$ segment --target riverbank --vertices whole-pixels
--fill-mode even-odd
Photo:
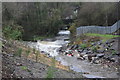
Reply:
[[[61,50],[61,52],[62,56],[58,55],[63,59],[61,59],[61,63],[63,63],[68,66],[70,66],[71,69],[77,72],[86,72],[90,74],[85,75],[87,74],[83,75],[89,78],[118,78],[119,76],[119,63],[120,57],[119,59],[120,54],[119,49],[119,36],[109,35],[103,35],[99,34],[99,36],[94,34],[93,36],[92,34],[88,36],[84,35],[81,36],[76,38],[67,48],[66,50]],[[59,56],[58,59],[59,61]]]
[[[3,57],[2,63],[3,61],[2,65],[3,63],[2,72],[3,70],[2,75],[2,77],[5,78],[47,78],[49,70],[50,67],[48,65],[40,63],[36,63],[35,61],[32,61],[28,59],[21,57],[23,58],[17,57],[15,57],[11,54],[4,54],[3,52],[3,56],[2,59]],[[55,71],[52,77],[50,78],[83,78],[81,75],[81,74],[75,72],[71,72],[64,70],[56,68],[54,68],[54,72]]]
[[[3,47],[2,60],[3,58],[2,63],[2,77],[5,78],[82,78],[84,77],[80,74],[73,71],[70,71],[69,68],[63,65],[62,65],[57,61],[50,57],[48,57],[43,54],[40,54],[39,52],[39,57],[36,63],[36,57],[34,53],[32,52],[32,48],[27,48],[29,47],[25,48],[27,47],[22,43],[18,41],[13,41],[13,43],[9,42],[6,40],[2,42],[4,43]],[[51,72],[52,61],[53,59],[55,63],[52,69],[53,70],[55,71],[53,72]],[[27,57],[25,52],[29,52],[25,50],[30,50],[29,56],[28,54],[28,57]],[[21,47],[22,51],[22,53],[20,50]],[[21,52],[21,56],[20,53],[20,51]]]
[[[82,40],[83,42],[89,42],[89,41],[92,41],[91,46],[90,45],[89,46],[85,46],[89,44],[84,44],[84,45],[82,44],[82,46],[81,45],[78,45],[78,43],[74,43],[74,45],[71,46],[67,46],[66,49],[63,50],[61,49],[60,52],[54,54],[58,54],[54,56],[51,56],[51,54],[49,52],[46,52],[46,50],[50,51],[50,52],[56,52],[57,49],[61,48],[60,47],[56,49],[56,47],[58,45],[57,43],[59,43],[59,46],[62,45],[62,42],[60,40],[59,41],[57,41],[57,43],[55,43],[56,41],[45,41],[43,42],[43,41],[39,41],[39,42],[24,42],[14,41],[13,44],[10,44],[10,43],[3,47],[3,50],[6,51],[7,53],[18,53],[18,52],[14,51],[18,49],[19,52],[19,48],[22,48],[23,49],[23,52],[22,52],[23,54],[22,54],[22,57],[23,57],[28,60],[25,60],[23,59],[22,61],[25,62],[25,61],[29,60],[29,59],[33,61],[33,63],[35,63],[37,59],[37,62],[41,62],[39,64],[43,64],[48,66],[51,66],[52,61],[54,58],[55,62],[57,63],[55,64],[56,69],[60,69],[65,71],[70,72],[72,71],[73,72],[77,73],[74,75],[74,78],[75,76],[78,77],[78,76],[76,76],[77,75],[79,74],[80,76],[79,77],[81,78],[81,75],[83,77],[83,76],[88,78],[118,78],[118,69],[119,67],[118,61],[115,57],[118,57],[119,58],[119,53],[115,53],[115,52],[113,52],[113,49],[114,49],[114,51],[118,51],[118,49],[116,45],[118,44],[118,39],[116,38],[116,39],[110,39],[107,41],[107,43],[105,42],[104,44],[103,42],[101,43],[101,42],[99,42],[99,41],[101,38],[98,38],[98,37],[86,38],[86,37],[84,37],[85,38],[85,40]],[[96,49],[98,49],[98,51],[90,48],[91,46],[96,46]],[[98,46],[95,45],[99,45],[99,46],[106,45],[103,47],[99,49],[97,48]],[[22,69],[27,69],[27,67],[25,66],[20,65],[20,66],[22,66]],[[39,54],[39,57],[36,56],[36,51],[39,52],[38,54]],[[107,60],[107,58],[104,57],[108,57],[110,60]],[[113,48],[112,51],[111,50],[109,50],[110,48]],[[30,52],[29,55],[28,55],[28,53],[30,49]],[[112,57],[110,57],[110,54],[112,54]],[[14,46],[13,45],[17,45],[17,47]],[[27,52],[27,54],[28,56],[26,56],[26,52]],[[54,45],[54,47],[50,45]],[[39,45],[39,44],[42,44],[42,45]],[[107,47],[110,47],[109,49]],[[34,50],[36,50],[34,53]],[[90,55],[92,55],[91,58]],[[18,62],[18,65],[19,65],[19,62]],[[70,73],[70,76],[72,73]],[[96,40],[98,41],[96,42]],[[49,46],[48,44],[50,44]],[[108,50],[106,50],[107,48]],[[81,54],[82,56],[80,56]],[[97,58],[96,60],[95,58]],[[67,75],[69,75],[68,73]],[[106,48],[103,48],[106,47]]]

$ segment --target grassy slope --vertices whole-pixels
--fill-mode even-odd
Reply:
[[[116,35],[104,34],[100,34],[92,33],[88,33],[84,35],[89,36],[98,37],[102,38],[103,41],[107,41],[106,40],[118,37],[120,37],[120,35]]]
[[[88,36],[94,36],[107,38],[112,39],[110,38],[120,37],[120,35],[114,35],[104,34],[100,34],[90,33],[85,34]]]

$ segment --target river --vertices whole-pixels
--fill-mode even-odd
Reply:
[[[58,36],[56,36],[54,41],[50,40],[52,39],[47,39],[47,42],[46,40],[42,41],[38,40],[37,42],[29,42],[29,44],[28,45],[33,48],[35,48],[39,50],[44,54],[48,55],[48,57],[54,57],[56,60],[62,62],[60,63],[66,66],[69,66],[71,70],[81,73],[90,73],[88,74],[84,74],[82,75],[88,78],[113,78],[115,77],[116,79],[116,73],[112,72],[112,74],[109,69],[104,69],[100,66],[102,65],[94,65],[86,61],[81,61],[76,59],[78,58],[74,57],[69,57],[59,52],[59,49],[62,48],[62,47],[67,45],[70,41],[69,42],[70,31],[66,30],[67,31],[63,30],[58,32]]]

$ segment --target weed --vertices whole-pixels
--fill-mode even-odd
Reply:
[[[54,70],[55,66],[55,59],[52,59],[52,63],[50,67],[48,68],[47,77],[46,76],[47,80],[50,78],[53,78],[54,76],[55,68]]]
[[[28,57],[30,53],[30,50],[28,50],[30,49],[26,50],[26,57]]]
[[[79,46],[83,49],[85,49],[87,46],[87,44],[82,44]]]
[[[21,66],[22,71],[23,70],[27,70],[28,68],[25,66]]]
[[[36,51],[34,47],[33,49],[33,54],[35,54],[35,50]]]
[[[37,51],[35,52],[36,58],[36,62],[38,62],[39,51]]]
[[[112,55],[115,55],[116,53],[116,51],[114,50],[112,50]]]
[[[16,52],[15,56],[17,56],[21,57],[22,52],[22,48],[18,48],[17,52]]]
[[[35,51],[37,50],[34,48],[33,49],[33,54],[37,55],[36,56],[36,62],[38,62],[39,51]]]
[[[94,53],[95,52],[97,51],[97,46],[92,46],[91,49]]]

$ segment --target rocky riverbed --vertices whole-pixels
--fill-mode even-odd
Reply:
[[[57,59],[63,61],[64,61],[64,65],[70,66],[71,69],[77,72],[86,72],[90,74],[85,74],[84,76],[91,78],[95,78],[99,77],[103,78],[107,77],[105,78],[115,78],[119,77],[118,73],[120,58],[120,53],[118,49],[119,45],[118,47],[118,38],[112,38],[114,39],[110,39],[104,42],[100,40],[92,41],[94,42],[89,42],[87,39],[82,42],[84,44],[77,45],[79,44],[75,44],[68,46],[66,50],[62,49],[60,51],[62,56],[59,55],[59,56]],[[61,60],[59,57],[60,57],[62,58]],[[61,63],[63,63],[62,61]]]
[[[120,53],[118,52],[118,39],[116,38],[108,40],[106,42],[103,42],[101,40],[95,41],[94,42],[90,43],[90,46],[85,46],[85,44],[79,45],[78,44],[67,46],[66,47],[58,47],[57,50],[51,46],[51,47],[49,46],[49,47],[46,47],[47,49],[46,50],[50,50],[49,48],[51,48],[51,50],[55,52],[58,51],[58,53],[56,55],[54,55],[55,58],[57,61],[60,61],[62,65],[69,66],[71,70],[76,71],[76,72],[85,73],[85,74],[83,74],[83,76],[88,78],[117,78],[118,77],[118,68],[119,68],[119,56],[120,56]],[[50,55],[48,57],[52,57],[52,55],[46,52],[44,49],[40,49],[43,50],[42,52],[43,52],[43,54],[47,54],[47,55]],[[85,43],[87,40],[84,40],[84,42],[83,43]],[[46,43],[49,43],[49,42],[46,42]],[[55,49],[56,51],[54,51]],[[39,42],[42,43],[42,42]],[[60,44],[60,41],[59,44]],[[52,52],[50,51],[50,52]],[[32,44],[33,45],[33,44]],[[37,45],[37,44],[36,44]],[[44,45],[45,45],[45,44]],[[46,44],[47,45],[47,44]],[[56,44],[57,45],[57,44]],[[31,46],[31,45],[30,45]],[[40,47],[40,46],[39,46]],[[114,66],[113,66],[114,65]]]
[[[68,49],[64,50],[61,49],[61,51],[64,55],[68,56],[75,57],[79,60],[86,60],[92,63],[97,64],[106,62],[104,60],[108,61],[109,62],[119,63],[119,59],[120,53],[118,49],[118,40],[116,37],[115,39],[111,39],[105,42],[99,41],[94,42],[87,44],[91,46],[87,46],[86,44],[77,45],[79,44],[72,45],[66,48]],[[84,41],[83,43],[85,43]]]

